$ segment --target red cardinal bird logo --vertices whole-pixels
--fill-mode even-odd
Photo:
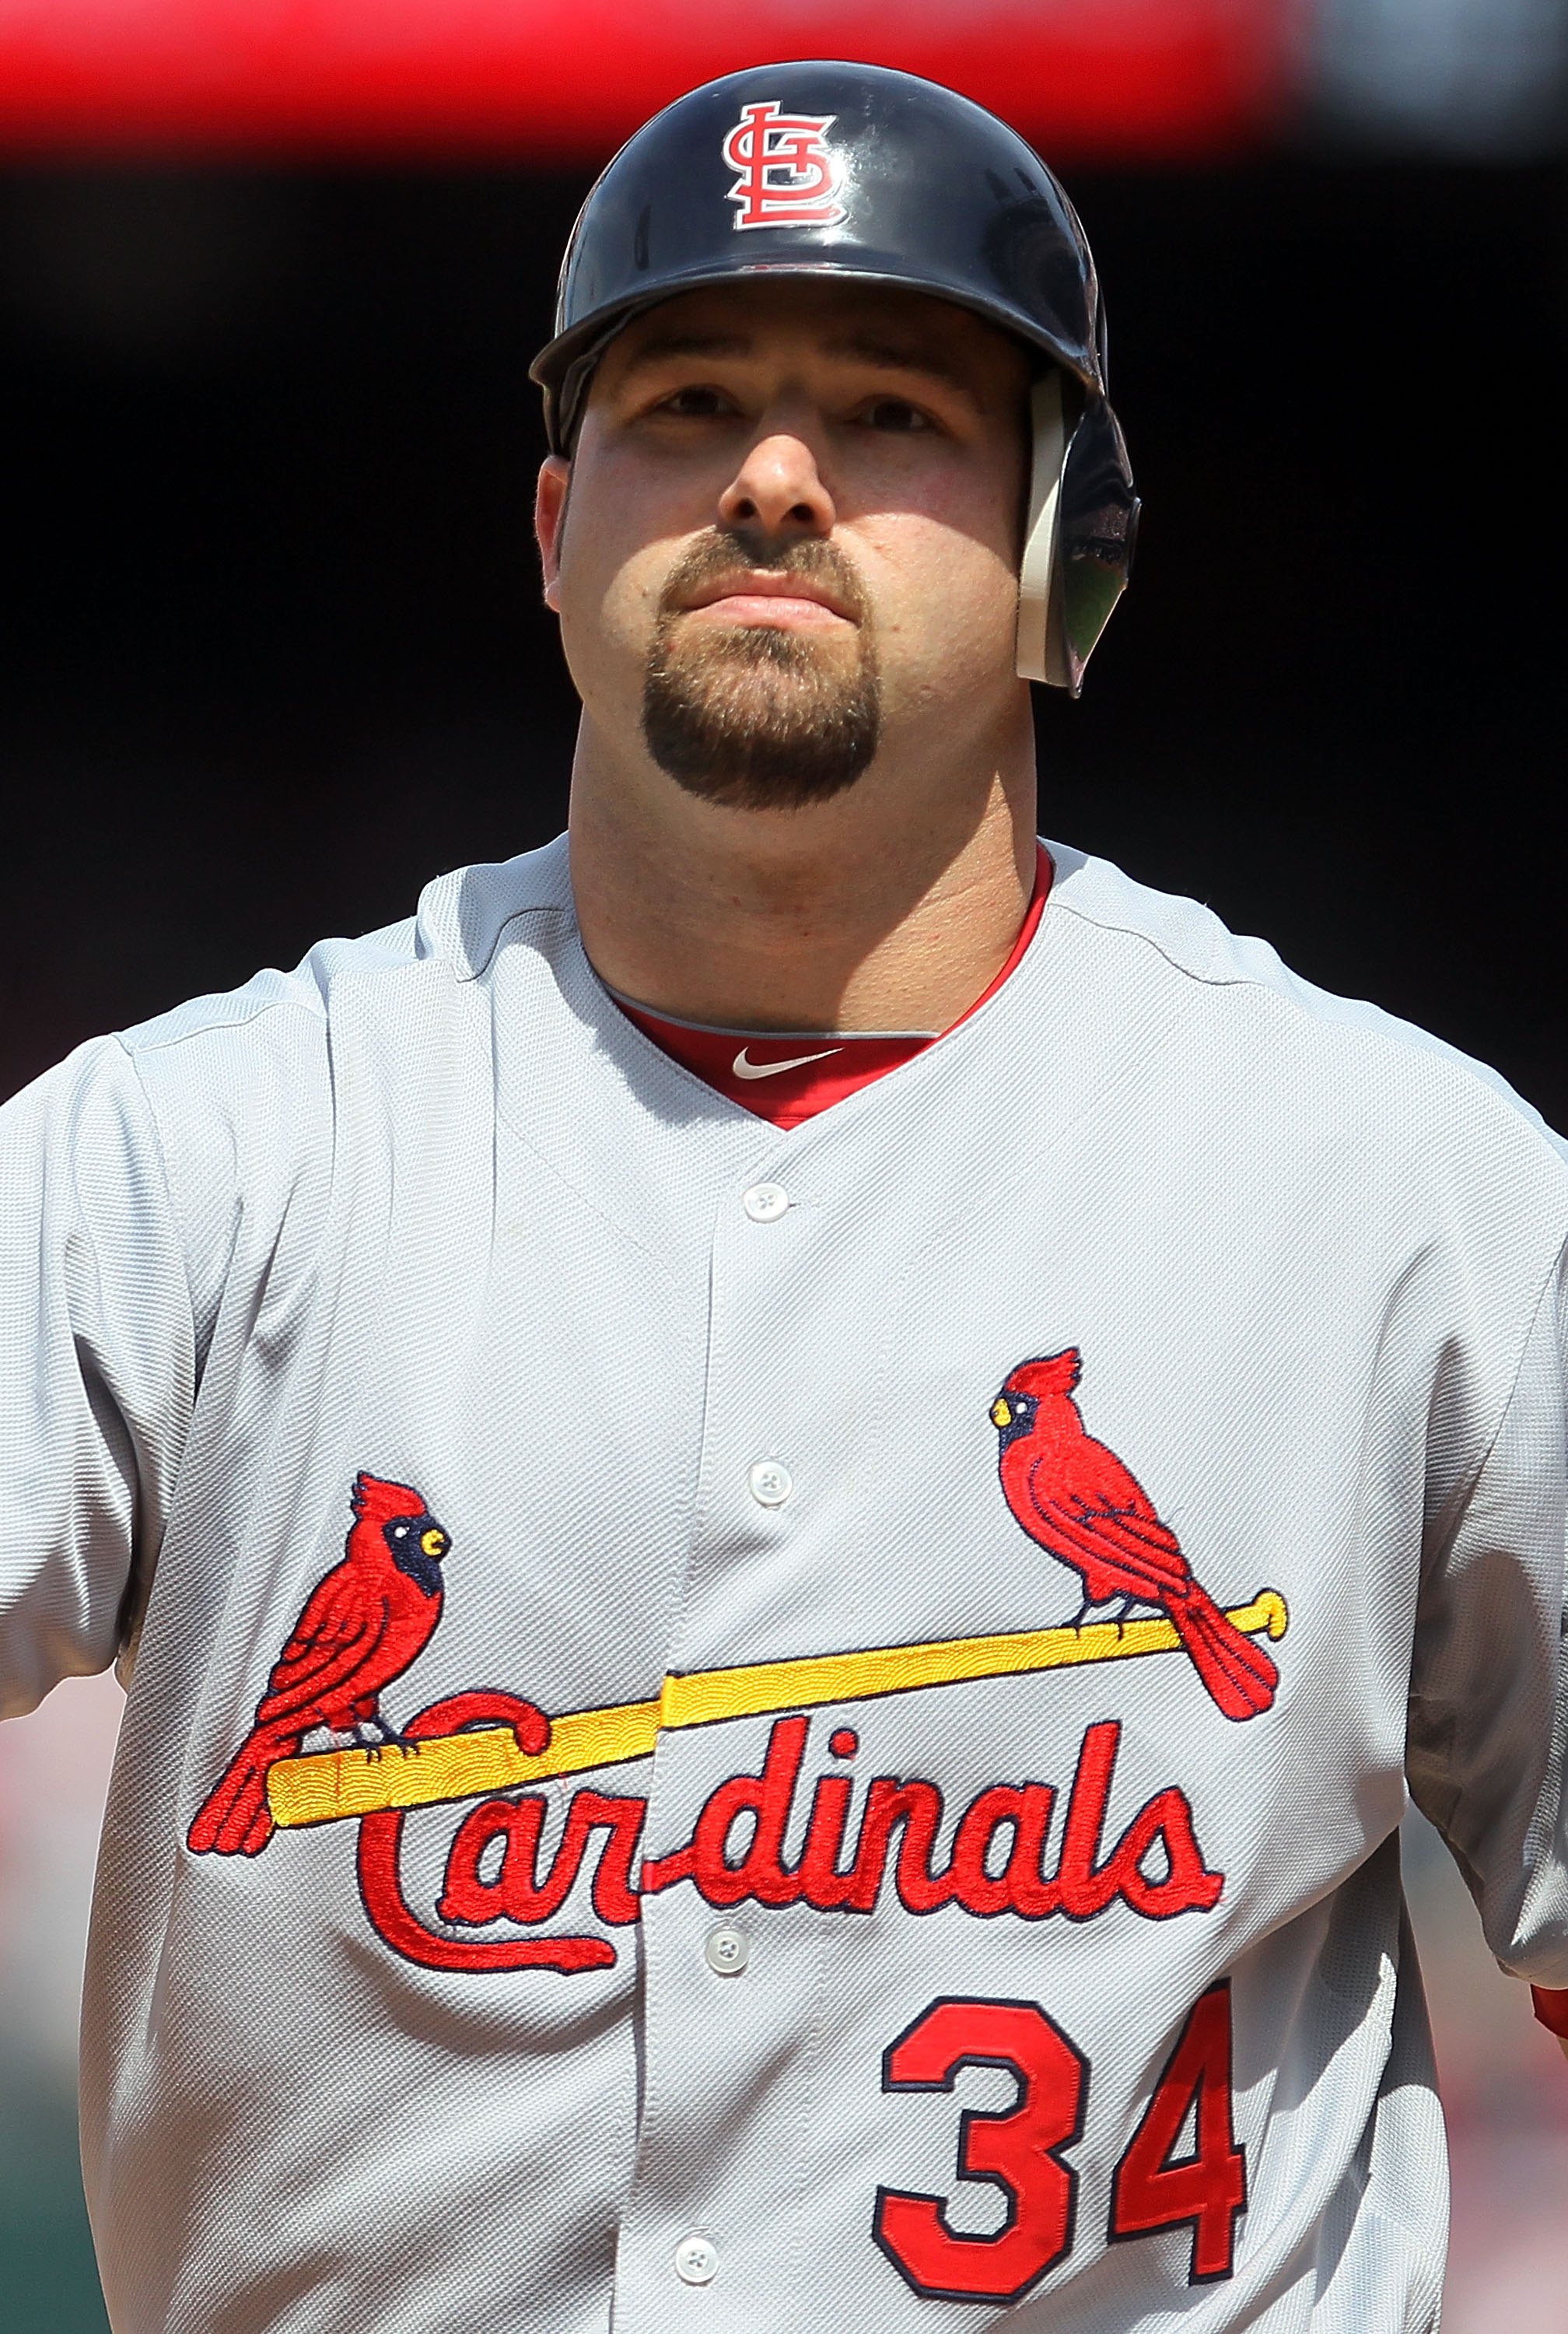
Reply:
[[[361,1472],[351,1493],[354,1518],[342,1558],[315,1587],[269,1677],[251,1731],[190,1826],[188,1846],[196,1853],[258,1855],[274,1829],[266,1798],[265,1777],[274,1762],[299,1752],[306,1734],[323,1727],[338,1739],[332,1748],[359,1743],[370,1748],[401,1740],[379,1715],[379,1695],[420,1654],[435,1630],[443,1607],[442,1563],[450,1543],[417,1490]]]
[[[1024,1362],[1011,1373],[989,1413],[999,1433],[999,1474],[1004,1493],[1015,1521],[1035,1543],[1082,1575],[1084,1594],[1077,1622],[1092,1607],[1121,1600],[1123,1619],[1133,1605],[1153,1606],[1169,1617],[1210,1696],[1227,1718],[1242,1722],[1270,1708],[1279,1673],[1269,1654],[1239,1631],[1198,1583],[1178,1541],[1130,1471],[1110,1449],[1087,1432],[1073,1394],[1082,1374],[1080,1353],[1073,1349]]]

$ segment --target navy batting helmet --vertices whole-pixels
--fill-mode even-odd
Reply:
[[[833,61],[767,65],[713,81],[677,101],[639,130],[602,172],[580,213],[561,270],[553,337],[534,362],[553,450],[570,451],[596,365],[610,342],[635,313],[679,293],[741,275],[817,275],[909,287],[964,306],[1024,342],[1041,361],[1033,392],[1034,459],[1020,580],[1018,671],[1078,691],[1086,662],[1129,576],[1139,506],[1123,439],[1106,394],[1104,319],[1093,259],[1073,208],[1053,176],[1018,136],[979,106],[935,83],[887,69]]]

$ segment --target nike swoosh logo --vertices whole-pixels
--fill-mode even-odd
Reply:
[[[764,1065],[754,1064],[748,1058],[748,1049],[744,1045],[735,1056],[732,1066],[732,1074],[742,1080],[765,1079],[829,1057],[843,1049],[836,1047],[805,1056]]]

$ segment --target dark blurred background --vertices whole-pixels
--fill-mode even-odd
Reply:
[[[535,119],[524,72],[483,138],[413,133],[418,56],[362,111],[327,52],[360,0],[299,0],[325,73],[304,129],[265,79],[225,83],[196,35],[219,0],[128,0],[113,24],[185,22],[150,80],[111,60],[84,112],[17,45],[25,8],[0,23],[0,796],[6,892],[0,929],[0,1094],[86,1037],[405,912],[434,873],[543,842],[562,825],[574,705],[537,592],[528,520],[541,436],[525,364],[547,330],[555,265],[578,200],[624,123]],[[1555,0],[1044,0],[1020,124],[1062,161],[1109,287],[1113,387],[1147,503],[1139,570],[1077,705],[1040,693],[1043,825],[1268,937],[1306,977],[1403,1013],[1496,1066],[1559,1126],[1568,1126],[1563,1029],[1562,429],[1568,404],[1568,6]],[[0,2330],[102,2333],[73,2157],[68,2067],[97,1809],[118,1714],[116,1688],[97,1680],[0,1732]],[[1485,1956],[1453,1871],[1419,1825],[1408,1843],[1456,2147],[1457,2214],[1450,2334],[1568,2334],[1568,2069]],[[1056,32],[1070,19],[1147,33],[1143,63],[1074,51],[1073,106],[1050,113]],[[634,118],[726,55],[685,69],[622,56],[618,103]],[[110,24],[86,0],[54,0],[38,24]],[[189,63],[187,112],[159,111],[169,57]],[[986,13],[954,6],[930,18],[950,41]],[[469,59],[472,103],[505,80]],[[592,64],[555,86],[576,104]],[[563,16],[549,37],[592,48]]]

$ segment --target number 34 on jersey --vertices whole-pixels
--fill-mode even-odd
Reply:
[[[964,2110],[956,2142],[959,2182],[990,2184],[1005,2200],[1001,2225],[981,2235],[953,2228],[943,2198],[888,2185],[878,2188],[873,2222],[874,2240],[913,2290],[927,2298],[1005,2304],[1019,2300],[1072,2252],[1076,2232],[1079,2181],[1072,2155],[1094,2114],[1091,2062],[1054,2020],[1034,2001],[945,1997],[931,2003],[890,2046],[883,2057],[882,2085],[887,2092],[951,2091],[961,2069],[975,2066],[1002,2069],[1017,2086],[1013,2102],[996,2111]],[[1112,2241],[1139,2239],[1169,2228],[1189,2231],[1188,2283],[1228,2278],[1234,2266],[1236,2225],[1246,2201],[1246,2163],[1233,2129],[1229,1987],[1222,1981],[1204,1994],[1189,2014],[1113,2175],[1108,2233]]]

